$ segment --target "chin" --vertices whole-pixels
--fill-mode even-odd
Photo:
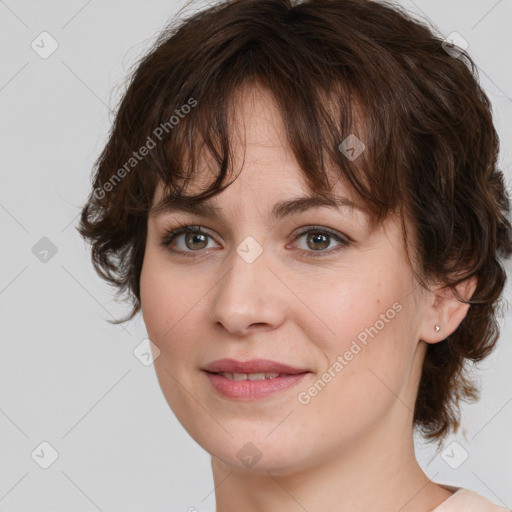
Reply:
[[[312,463],[309,451],[304,451],[304,443],[300,441],[296,443],[288,437],[289,444],[285,443],[286,432],[282,432],[280,436],[276,436],[271,442],[266,433],[259,436],[236,436],[227,440],[225,436],[222,443],[215,442],[212,438],[204,439],[194,438],[214,459],[233,470],[254,474],[273,475],[283,475],[292,474],[307,469]]]

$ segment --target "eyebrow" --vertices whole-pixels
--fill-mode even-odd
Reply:
[[[302,212],[315,207],[329,207],[339,210],[343,208],[355,209],[365,213],[364,209],[346,197],[330,197],[318,195],[311,195],[278,202],[272,208],[268,216],[270,221],[276,221],[285,217]],[[150,209],[150,216],[155,217],[159,216],[165,213],[178,212],[185,212],[223,220],[223,209],[204,201],[192,203],[188,199],[180,197],[170,198],[168,197],[155,206]]]

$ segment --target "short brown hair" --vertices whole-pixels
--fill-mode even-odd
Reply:
[[[510,200],[497,164],[499,141],[493,124],[490,102],[479,84],[476,65],[464,50],[455,56],[427,24],[414,19],[402,9],[387,3],[365,0],[227,0],[169,25],[146,55],[137,63],[119,107],[107,144],[96,162],[93,189],[82,211],[79,233],[92,244],[92,259],[97,272],[121,293],[127,293],[134,304],[130,316],[114,323],[130,320],[140,309],[140,276],[144,253],[148,217],[157,183],[164,182],[168,203],[183,195],[185,185],[193,178],[200,152],[211,155],[218,166],[210,187],[198,196],[186,196],[191,203],[216,195],[231,183],[222,184],[230,163],[229,108],[235,92],[248,83],[270,90],[283,118],[289,143],[304,175],[315,192],[329,195],[326,173],[328,163],[347,182],[366,207],[375,227],[396,209],[413,227],[408,245],[418,260],[417,276],[423,287],[430,279],[453,287],[474,275],[478,282],[467,314],[457,329],[442,342],[428,345],[414,413],[414,423],[428,440],[441,440],[452,429],[457,430],[460,415],[459,400],[477,400],[479,390],[466,373],[465,362],[478,362],[491,352],[500,334],[495,312],[507,277],[499,259],[511,257]],[[365,151],[353,160],[340,150],[340,143],[353,133],[364,141]]]

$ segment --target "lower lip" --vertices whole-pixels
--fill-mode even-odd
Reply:
[[[278,392],[283,391],[293,386],[299,382],[306,376],[308,372],[300,374],[281,376],[270,379],[258,380],[229,380],[221,375],[205,372],[210,382],[216,391],[230,398],[246,400],[263,398]]]

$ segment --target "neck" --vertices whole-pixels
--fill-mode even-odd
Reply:
[[[300,510],[330,512],[398,512],[430,512],[453,493],[430,481],[418,464],[414,452],[412,426],[406,431],[392,430],[396,423],[389,422],[379,433],[373,432],[361,436],[348,446],[332,452],[329,459],[324,459],[315,466],[299,471],[291,470],[285,474],[273,474],[271,467],[250,473],[227,465],[212,457],[213,476],[216,489],[216,512],[275,512],[296,512]]]

